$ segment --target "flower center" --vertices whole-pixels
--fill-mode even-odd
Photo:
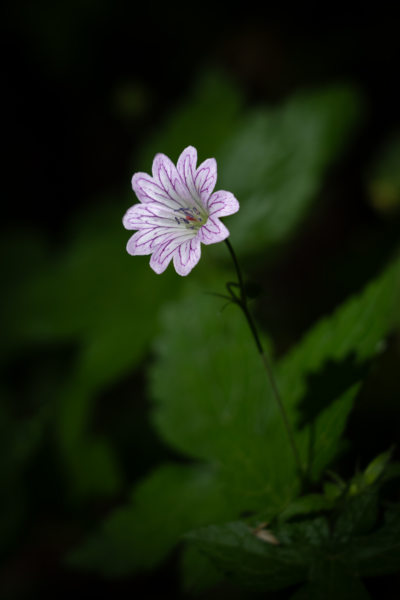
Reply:
[[[194,206],[190,207],[182,207],[173,211],[180,214],[175,215],[175,219],[178,224],[183,225],[187,228],[197,230],[207,221],[207,216],[204,212],[203,214],[197,207]]]

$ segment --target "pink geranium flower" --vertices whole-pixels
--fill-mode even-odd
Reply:
[[[188,274],[199,261],[201,252],[201,244],[212,244],[225,240],[229,235],[229,231],[219,219],[239,211],[239,203],[232,193],[225,191],[213,192],[217,177],[217,165],[215,159],[211,158],[206,160],[197,167],[197,150],[189,145],[181,154],[176,165],[164,154],[157,154],[154,159],[152,169],[152,176],[145,173],[135,173],[132,179],[132,187],[140,202],[129,209],[123,219],[124,228],[131,230],[138,230],[128,241],[127,250],[130,255],[151,255],[150,266],[158,274],[165,270],[172,258],[176,272],[183,276]]]

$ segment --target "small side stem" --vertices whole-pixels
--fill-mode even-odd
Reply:
[[[244,285],[244,282],[237,258],[228,237],[225,241],[236,269],[240,291],[240,301],[237,297],[235,301],[241,308],[246,318],[265,369],[272,388],[273,394],[279,409],[288,437],[289,441],[302,483],[304,483],[304,471],[296,445],[293,433],[273,372],[270,364],[265,354],[259,334],[252,316],[248,308],[248,301]]]

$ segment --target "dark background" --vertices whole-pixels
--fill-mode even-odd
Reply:
[[[4,173],[2,179],[2,233],[17,227],[35,229],[46,236],[51,250],[63,245],[69,220],[84,206],[94,209],[102,196],[128,192],[136,154],[146,137],[156,130],[170,110],[185,96],[202,68],[212,65],[226,71],[242,88],[249,105],[263,103],[276,104],[298,88],[338,81],[355,83],[365,95],[367,108],[364,124],[344,162],[337,164],[328,177],[323,192],[329,198],[323,212],[316,213],[284,257],[260,274],[273,292],[258,319],[267,323],[274,314],[272,333],[281,353],[318,317],[332,308],[376,273],[399,239],[398,219],[389,220],[370,207],[362,184],[375,151],[399,126],[400,95],[398,88],[400,45],[398,21],[383,3],[369,9],[362,5],[353,10],[336,5],[322,13],[318,6],[290,9],[289,5],[265,4],[263,10],[215,3],[178,6],[148,2],[142,3],[106,0],[41,0],[34,2],[5,2],[1,30],[2,52]],[[99,597],[158,597],[162,593],[174,593],[173,559],[154,575],[108,583],[93,575],[66,572],[59,558],[81,535],[81,523],[87,516],[65,509],[57,477],[57,466],[48,458],[49,478],[32,468],[27,475],[33,499],[29,521],[0,567],[0,577],[10,598],[65,597],[83,593]],[[357,407],[349,426],[350,436],[357,441],[358,457],[365,460],[388,447],[387,440],[395,440],[399,419],[390,406],[372,410],[367,397],[363,408]],[[385,387],[391,399],[399,398],[399,386],[393,375],[399,356],[393,341],[371,383],[372,389]],[[330,286],[316,294],[316,284],[327,263],[337,268],[347,269],[350,258],[352,272],[339,287]],[[154,439],[151,463],[167,452]],[[107,511],[108,505],[91,507],[99,515]],[[20,378],[18,370],[7,374],[9,378]],[[1,257],[12,267],[13,256]],[[144,384],[139,374],[134,385]],[[44,482],[44,493],[35,489]]]
[[[243,87],[249,102],[277,102],[297,88],[339,80],[358,84],[368,97],[369,119],[349,170],[355,170],[398,123],[399,94],[397,85],[399,49],[398,21],[383,3],[373,9],[365,7],[321,11],[315,6],[292,9],[287,5],[266,4],[264,10],[213,4],[174,6],[169,4],[126,2],[122,0],[77,0],[53,2],[43,0],[36,2],[7,2],[2,28],[3,87],[5,136],[3,142],[8,160],[5,175],[7,195],[2,222],[32,222],[54,234],[66,221],[71,212],[100,193],[121,188],[131,174],[135,150],[149,131],[156,128],[170,108],[184,96],[201,67],[212,64],[224,67]],[[124,112],[123,93],[137,93],[137,107]],[[62,213],[62,223],[56,218]]]

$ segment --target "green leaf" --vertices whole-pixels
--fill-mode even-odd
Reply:
[[[302,515],[307,515],[311,513],[325,511],[332,509],[334,502],[321,494],[307,494],[309,495],[302,496],[296,499],[287,506],[279,515],[279,521],[281,522],[289,520],[294,517],[298,517]]]
[[[278,545],[272,544],[260,539],[250,527],[242,522],[233,522],[218,526],[209,526],[192,532],[185,536],[187,540],[213,560],[220,570],[230,579],[247,587],[266,590],[275,590],[287,587],[306,579],[309,567],[319,546],[327,536],[326,522],[322,519],[317,519],[311,522],[285,526],[273,532],[279,541]]]
[[[372,485],[378,481],[385,473],[389,466],[389,462],[393,453],[393,449],[390,449],[374,458],[368,465],[365,470],[363,474],[363,480],[366,486]]]
[[[400,566],[400,513],[398,505],[387,512],[384,525],[374,532],[359,536],[360,524],[365,516],[365,496],[358,506],[352,503],[350,512],[346,506],[347,516],[343,520],[341,515],[336,523],[333,535],[326,519],[322,517],[297,522],[271,525],[272,532],[278,543],[274,545],[264,540],[260,532],[260,527],[252,529],[243,522],[236,522],[202,528],[189,533],[186,537],[194,546],[212,560],[227,578],[246,587],[268,590],[284,588],[307,580],[309,582],[292,597],[297,600],[311,600],[345,598],[349,600],[353,598],[368,599],[368,594],[360,578],[396,572]]]
[[[186,466],[169,464],[160,467],[140,483],[132,494],[132,500],[124,507],[116,510],[105,520],[100,531],[96,532],[69,556],[68,563],[73,566],[102,572],[107,576],[117,576],[152,567],[163,559],[177,544],[182,534],[195,527],[225,519],[231,512],[226,499],[222,494],[216,471],[204,466]]]
[[[154,421],[159,432],[166,441],[180,451],[193,457],[217,462],[233,502],[237,502],[238,510],[276,511],[281,510],[294,496],[298,488],[296,469],[283,425],[264,370],[244,318],[235,307],[220,312],[217,300],[195,290],[163,312],[164,331],[156,347],[158,359],[151,371],[151,393],[156,402]],[[297,422],[297,405],[307,390],[307,376],[318,371],[328,360],[341,360],[352,352],[361,363],[377,352],[393,321],[392,309],[396,302],[395,286],[400,273],[398,260],[360,294],[349,300],[332,315],[320,322],[278,366],[277,373],[284,402],[292,423]],[[318,415],[313,424],[295,433],[304,462],[308,459],[311,437],[313,445],[311,473],[316,479],[337,453],[341,434],[359,386],[354,384]]]
[[[287,411],[292,414],[296,412],[296,407],[307,392],[308,376],[321,370],[327,361],[342,361],[351,354],[361,364],[381,350],[385,337],[397,321],[399,312],[400,259],[393,261],[383,273],[373,281],[359,294],[351,298],[328,317],[319,322],[304,338],[279,364],[279,377],[280,387]],[[355,384],[327,408],[303,431],[297,432],[296,439],[304,458],[312,445],[311,475],[317,479],[323,470],[336,455],[340,438],[358,388]],[[282,448],[282,452],[288,451]]]
[[[244,318],[235,306],[221,312],[221,302],[195,289],[180,302],[170,306],[163,313],[164,331],[156,346],[158,359],[151,370],[151,393],[156,402],[154,421],[163,438],[176,449],[195,458],[216,462],[222,469],[221,475],[226,483],[233,503],[238,502],[238,510],[252,510],[272,504],[277,508],[295,492],[297,485],[295,477],[287,477],[286,469],[293,471],[291,459],[288,464],[278,461],[274,446],[269,443],[269,423],[278,428],[280,435],[285,436],[284,428],[276,417],[276,411],[262,364]]]

